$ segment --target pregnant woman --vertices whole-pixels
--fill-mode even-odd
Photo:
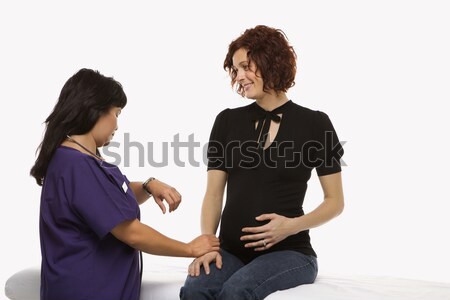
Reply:
[[[255,101],[248,105],[233,109],[226,109],[219,113],[212,128],[208,150],[208,166],[207,187],[202,206],[201,227],[203,234],[215,234],[220,222],[220,251],[213,251],[195,259],[189,266],[189,274],[180,292],[180,299],[263,299],[273,292],[315,282],[318,270],[317,256],[310,242],[309,229],[319,226],[339,215],[344,207],[340,160],[343,150],[328,115],[299,105],[288,99],[287,90],[293,86],[296,73],[296,54],[282,31],[265,26],[257,26],[247,30],[230,44],[224,63],[224,69],[229,72],[232,85],[241,96]],[[322,203],[314,210],[305,214],[302,207],[308,181],[314,168],[317,172],[324,195]],[[227,186],[226,202],[222,213],[223,198]]]

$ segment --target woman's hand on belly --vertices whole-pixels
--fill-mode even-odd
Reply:
[[[254,248],[255,251],[263,251],[268,249],[286,238],[291,235],[295,233],[295,229],[293,219],[289,218],[273,213],[269,214],[264,214],[257,217],[256,218],[257,221],[270,221],[266,224],[261,226],[253,227],[244,227],[241,232],[248,233],[240,238],[241,241],[249,241],[243,245],[247,248]]]

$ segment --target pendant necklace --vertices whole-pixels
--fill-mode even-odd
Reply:
[[[103,161],[104,159],[104,158],[100,156],[95,153],[94,153],[80,143],[75,140],[68,135],[66,136],[68,140],[76,144],[86,151],[90,154],[98,159]]]

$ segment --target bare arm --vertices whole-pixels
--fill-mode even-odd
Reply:
[[[207,177],[207,187],[203,201],[201,215],[201,231],[205,234],[215,234],[217,230],[221,217],[223,198],[224,191],[228,176],[226,172],[218,170],[209,170]],[[192,276],[198,276],[202,265],[205,269],[206,274],[210,273],[209,263],[216,261],[217,268],[221,269],[222,265],[222,258],[217,249],[195,259],[188,267],[188,273]]]
[[[217,170],[210,170],[207,174],[207,187],[203,201],[201,213],[201,232],[204,234],[214,234],[216,233],[221,216],[222,207],[224,190],[226,185],[227,177],[227,173],[223,171]]]
[[[142,186],[142,182],[130,182],[129,186],[133,192],[136,198],[139,205],[143,204],[144,203],[149,199],[149,195],[143,190]]]
[[[157,255],[183,257],[197,257],[209,252],[219,250],[219,240],[213,235],[203,235],[198,237],[189,243],[184,243],[170,238],[160,233],[154,229],[140,222],[139,220],[135,219],[136,220],[125,221],[114,227],[111,232],[116,238],[134,248],[147,253]]]
[[[324,200],[316,209],[305,215],[294,219],[294,234],[305,230],[320,226],[341,214],[344,208],[344,198],[342,184],[341,172],[333,174],[319,177],[320,182],[324,193]]]

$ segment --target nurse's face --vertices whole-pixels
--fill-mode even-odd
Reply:
[[[115,132],[118,128],[118,117],[121,112],[121,107],[112,107],[102,115],[100,117],[95,125],[91,131],[91,133],[96,143],[96,146],[99,147],[105,146],[109,144],[113,137]]]
[[[233,55],[233,69],[237,72],[236,76],[236,80],[239,85],[243,87],[244,91],[244,95],[246,98],[258,100],[264,97],[266,93],[263,90],[263,81],[260,72],[255,72],[256,66],[254,62],[248,63],[247,50],[243,48],[239,48]]]

